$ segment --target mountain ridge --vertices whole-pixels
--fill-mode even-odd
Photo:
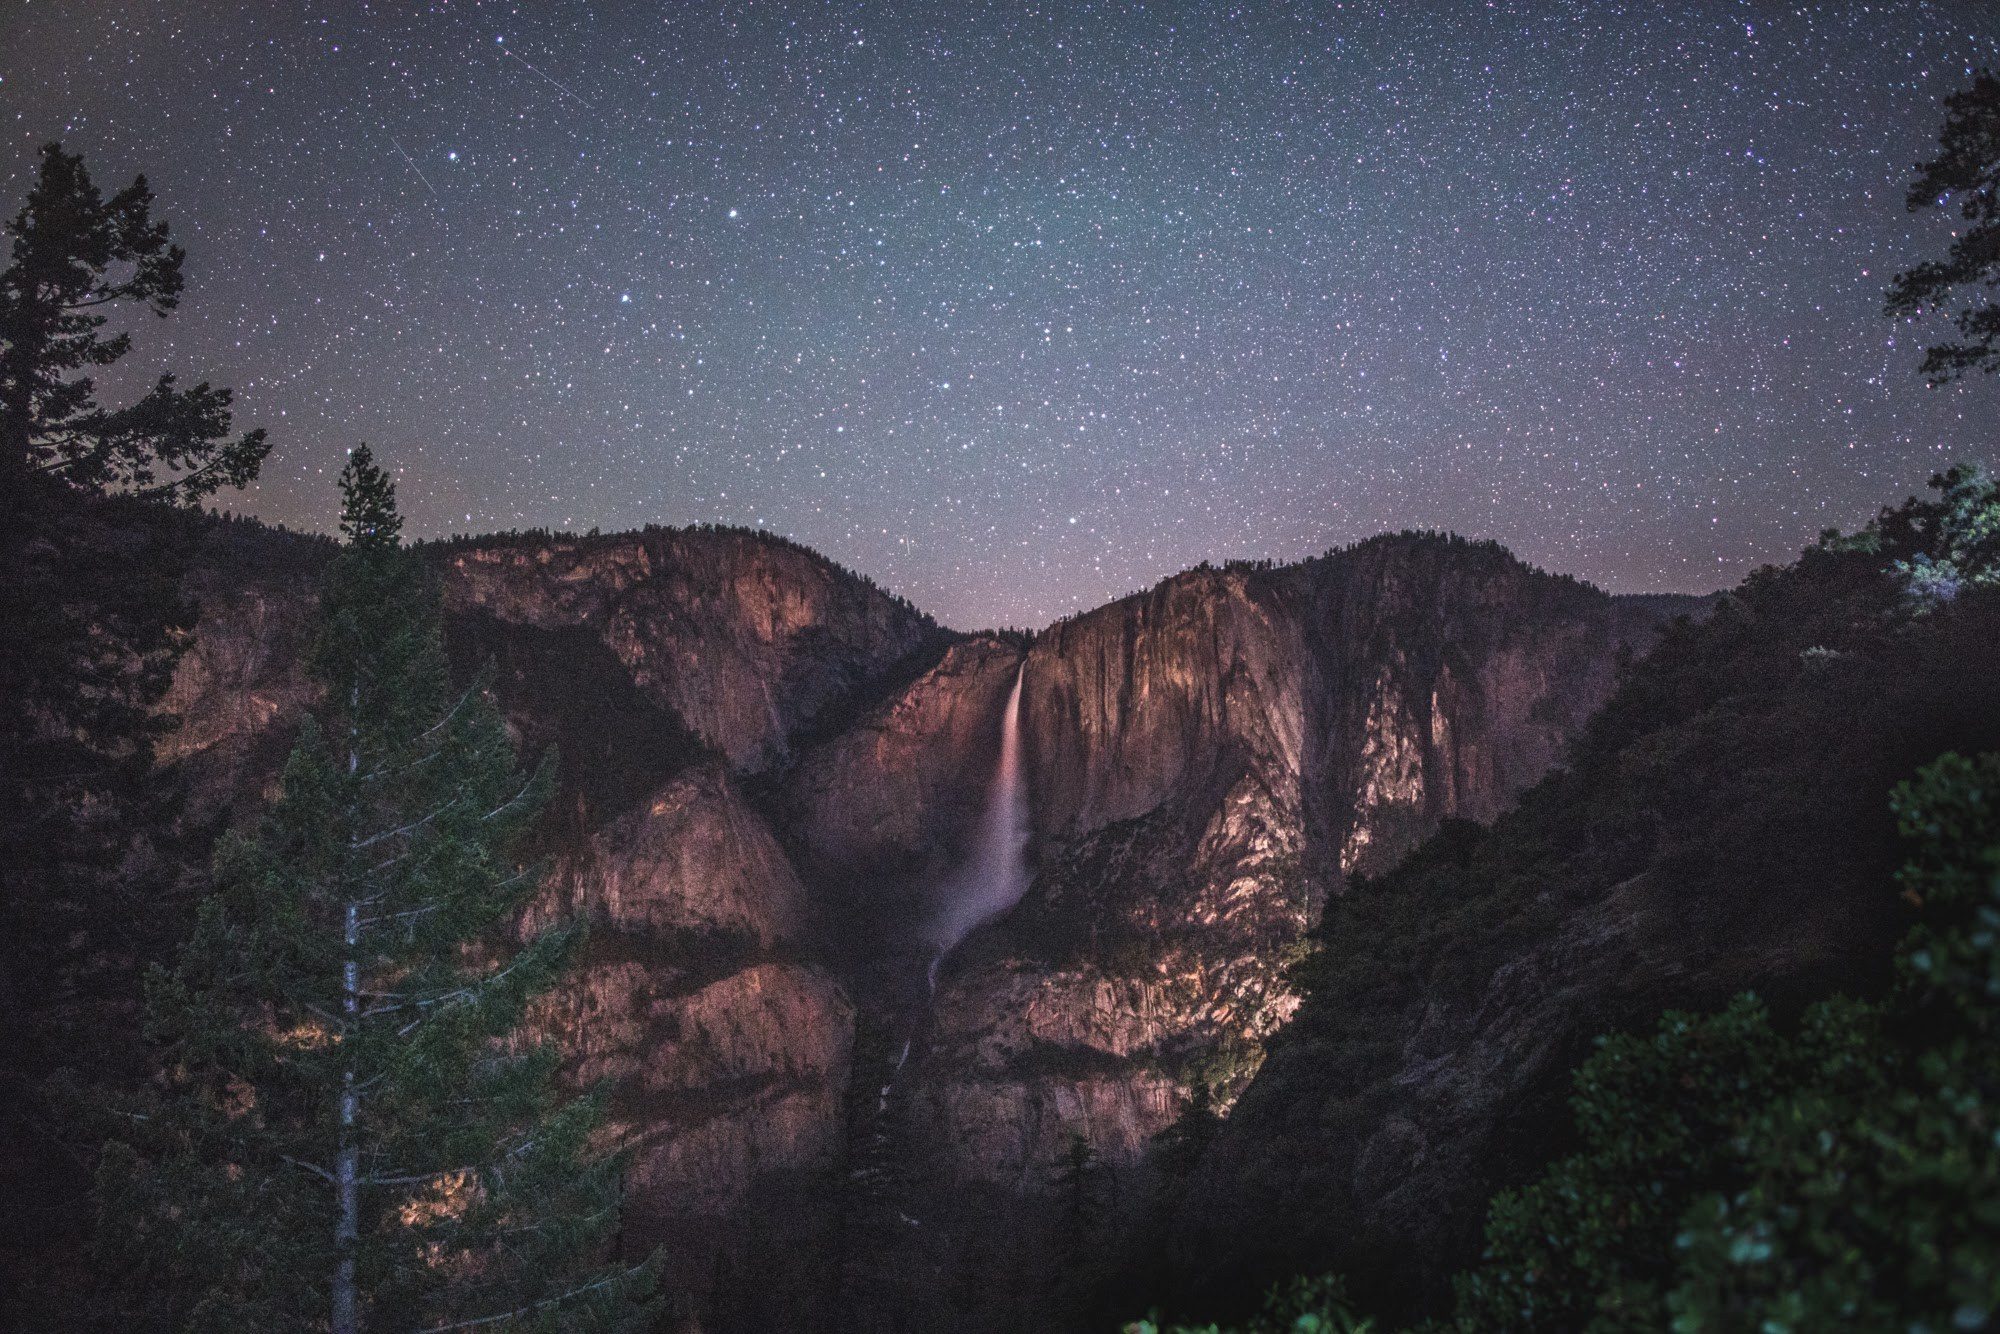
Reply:
[[[834,1301],[799,1249],[867,1247],[841,1175],[868,1100],[858,1095],[901,1039],[913,1045],[896,1091],[897,1152],[923,1176],[903,1199],[938,1259],[979,1244],[985,1224],[961,1205],[978,1198],[1015,1218],[1030,1250],[1047,1236],[1052,1162],[1074,1141],[1109,1164],[1139,1168],[1154,1138],[1199,1098],[1233,1099],[1294,1003],[1282,973],[1324,902],[1352,872],[1392,859],[1443,818],[1491,816],[1547,767],[1670,610],[1704,603],[1632,602],[1526,566],[1495,545],[1422,532],[1381,536],[1295,564],[1202,565],[1035,633],[962,634],[796,543],[754,530],[653,528],[578,538],[517,533],[418,545],[437,576],[455,674],[494,662],[493,690],[523,747],[563,752],[560,789],[541,841],[554,869],[519,932],[571,911],[597,922],[590,958],[532,1015],[531,1030],[565,1052],[573,1076],[613,1081],[612,1126],[635,1149],[627,1211],[632,1240],[672,1239],[671,1285],[716,1329],[813,1324]],[[237,822],[261,804],[312,694],[301,667],[327,540],[184,513],[164,520],[201,529],[183,587],[200,611],[164,706],[180,718],[161,755],[202,822]],[[923,998],[914,935],[977,817],[1006,687],[1024,661],[1023,747],[1035,841],[1027,899],[945,961],[934,1001]],[[985,1302],[1031,1257],[1023,1250],[982,1281]]]

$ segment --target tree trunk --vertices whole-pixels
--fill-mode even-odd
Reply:
[[[333,1296],[332,1334],[358,1334],[355,1252],[358,1240],[358,1149],[356,1138],[358,1100],[352,1064],[344,1070],[340,1107],[340,1137],[337,1172],[339,1201],[336,1231],[337,1268]],[[343,965],[343,1007],[351,1026],[358,1014],[358,962],[355,957],[359,931],[359,904],[351,898],[346,906],[345,941],[349,954]]]
[[[351,1058],[344,1069],[339,1112],[339,1142],[337,1168],[338,1212],[335,1235],[337,1262],[332,1301],[331,1334],[359,1334],[356,1262],[359,1215],[357,1118],[359,1097]],[[346,904],[344,928],[345,958],[343,962],[343,1010],[350,1039],[359,1014],[359,901],[353,897],[359,887],[352,888]],[[349,776],[359,772],[358,747],[350,744]],[[358,687],[351,696],[351,707],[358,702]]]

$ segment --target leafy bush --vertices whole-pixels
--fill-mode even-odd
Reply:
[[[1889,1000],[1873,1003],[1837,997],[1811,1007],[1793,1031],[1782,1031],[1759,1000],[1746,994],[1716,1015],[1666,1014],[1653,1035],[1607,1038],[1578,1074],[1573,1105],[1584,1147],[1526,1187],[1497,1197],[1489,1214],[1487,1258],[1457,1281],[1461,1331],[1572,1329],[1599,1331],[1753,1329],[1775,1333],[1840,1327],[1931,1331],[1987,1329],[2000,1304],[2000,1004],[2000,754],[1969,760],[1949,754],[1897,789],[1892,805],[1913,854],[1897,877],[1904,895],[1927,913],[1897,952],[1898,982]]]
[[[1941,495],[1926,526],[1924,549],[1906,560],[1898,560],[1892,567],[1920,609],[1929,609],[1950,602],[1969,588],[2000,588],[2000,487],[1983,468],[1974,465],[1957,467],[1932,479],[1931,484]]]
[[[1231,1328],[1230,1334],[1369,1334],[1375,1327],[1372,1321],[1357,1316],[1346,1301],[1344,1286],[1338,1277],[1324,1276],[1317,1278],[1298,1278],[1272,1289],[1263,1312],[1245,1324]],[[1126,1324],[1123,1334],[1225,1334],[1221,1327],[1213,1323],[1200,1326],[1160,1325],[1154,1317]]]

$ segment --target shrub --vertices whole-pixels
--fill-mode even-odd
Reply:
[[[1486,1259],[1457,1280],[1460,1330],[1583,1329],[1593,1331],[1752,1329],[1774,1333],[1842,1327],[1934,1331],[1987,1329],[2000,1301],[2000,1049],[1992,1040],[2000,1023],[2000,756],[1943,757],[1896,791],[1892,805],[1912,854],[1897,878],[1905,896],[1927,913],[1898,950],[1896,991],[1881,1003],[1837,997],[1815,1005],[1788,1031],[1748,994],[1714,1016],[1665,1015],[1653,1035],[1606,1038],[1578,1074],[1573,1104],[1583,1147],[1524,1188],[1498,1196],[1489,1212]]]

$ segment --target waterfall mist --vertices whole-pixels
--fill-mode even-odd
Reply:
[[[933,985],[941,960],[971,931],[1007,911],[1021,899],[1028,886],[1026,850],[1029,835],[1026,784],[1020,753],[1019,719],[1025,673],[1025,660],[1018,671],[1003,715],[1000,751],[982,818],[967,860],[940,889],[935,913],[924,934],[933,951],[929,972]]]

